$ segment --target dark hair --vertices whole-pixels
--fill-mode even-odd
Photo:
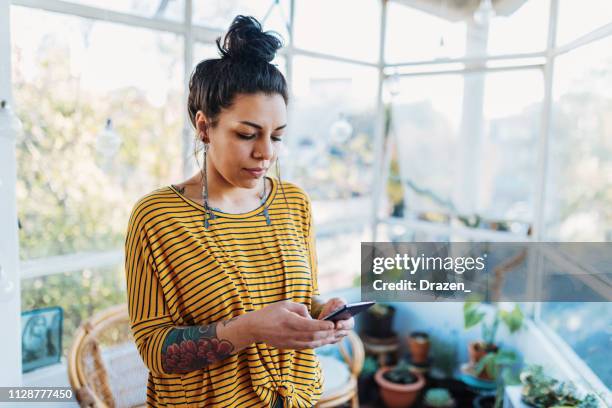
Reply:
[[[283,46],[280,36],[273,32],[263,32],[261,25],[254,17],[239,15],[234,18],[222,42],[220,36],[216,41],[220,54],[220,58],[204,60],[197,64],[190,78],[189,85],[188,110],[191,122],[196,127],[195,116],[199,109],[211,120],[211,126],[215,126],[217,117],[223,108],[230,107],[236,95],[241,93],[252,94],[262,92],[268,94],[280,94],[287,104],[288,100],[287,84],[283,75],[275,66],[270,63],[274,58],[277,50]]]

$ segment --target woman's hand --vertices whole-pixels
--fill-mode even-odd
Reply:
[[[334,333],[335,339],[334,343],[339,341],[348,334],[348,332],[354,328],[354,318],[350,317],[349,319],[335,321]],[[330,314],[332,312],[347,304],[346,300],[340,297],[336,297],[330,299],[324,304],[318,317],[319,320]]]
[[[268,305],[259,310],[248,313],[248,331],[255,342],[264,342],[269,345],[278,348],[299,350],[318,347],[337,342],[337,333],[333,322],[312,319],[305,305],[285,300]]]

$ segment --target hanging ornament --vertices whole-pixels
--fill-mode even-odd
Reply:
[[[334,143],[341,144],[346,142],[351,136],[353,132],[353,128],[351,124],[347,121],[343,113],[340,113],[339,119],[337,120],[331,125],[330,130],[331,141]]]
[[[102,155],[104,159],[109,160],[113,158],[117,153],[122,143],[121,137],[115,132],[112,124],[112,120],[109,118],[106,122],[105,128],[98,136],[96,142],[96,149],[98,153]]]

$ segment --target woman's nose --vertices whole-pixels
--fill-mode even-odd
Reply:
[[[259,159],[271,160],[274,154],[274,148],[270,137],[262,137],[255,146],[254,156]]]

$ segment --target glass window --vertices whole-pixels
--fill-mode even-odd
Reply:
[[[294,42],[296,47],[313,51],[364,61],[377,62],[379,51],[381,0],[336,0],[332,1],[320,0],[298,0],[294,3],[296,8],[295,17]]]
[[[69,2],[82,4],[87,6],[91,6],[114,11],[138,15],[139,16],[165,19],[175,21],[183,21],[184,17],[184,0],[173,0],[169,1],[163,0],[149,0],[147,1],[137,0],[68,0]]]
[[[293,84],[293,99],[290,103],[291,115],[287,138],[294,138],[287,144],[294,149],[290,153],[295,181],[309,192],[313,200],[344,199],[359,196],[369,192],[371,185],[373,154],[373,138],[376,123],[375,114],[378,73],[374,68],[304,57],[295,57],[293,63],[294,69]]]
[[[584,0],[580,1],[570,0],[559,0],[557,39],[557,44],[562,45],[574,40],[606,24],[612,23],[612,3],[608,0]]]
[[[547,35],[548,31],[550,0],[531,0],[523,2],[514,2],[519,6],[513,6],[508,10],[499,10],[499,14],[491,20],[489,28],[488,49],[488,54],[505,54],[522,53],[544,51],[547,44]]]
[[[318,281],[319,290],[323,294],[335,290],[358,286],[360,277],[361,242],[363,239],[363,229],[352,232],[341,232],[330,234],[317,234]],[[367,227],[367,218],[364,218],[363,226]],[[313,213],[315,217],[317,213]]]
[[[541,317],[542,321],[549,327],[566,343],[571,347],[574,351],[608,388],[612,390],[612,373],[609,363],[612,359],[612,337],[610,316],[612,316],[612,304],[608,302],[542,302]]]
[[[511,223],[531,223],[534,194],[534,178],[543,91],[542,75],[537,71],[510,71],[484,74],[448,75],[405,77],[399,80],[393,106],[393,132],[398,143],[397,173],[404,176],[404,197],[394,197],[405,200],[410,216],[429,221],[447,222],[452,214],[466,226],[507,230],[514,228]]]
[[[16,147],[18,166],[17,192],[21,259],[28,259],[83,251],[116,249],[122,246],[131,207],[143,194],[181,179],[181,129],[184,109],[182,39],[175,35],[18,7],[11,7],[13,79],[16,110],[24,125],[24,133],[18,138]]]
[[[275,31],[282,36],[286,44],[289,40],[287,27],[290,15],[290,0],[257,0],[224,0],[222,1],[194,1],[193,6],[193,23],[195,24],[222,30],[226,30],[235,16],[240,14],[254,17],[262,23],[264,30],[270,30]]]
[[[220,56],[216,44],[201,43],[195,42],[193,49],[193,63],[192,70],[200,61],[213,58],[219,58]]]
[[[65,357],[72,344],[76,330],[83,321],[88,319],[96,313],[109,307],[126,302],[126,286],[123,264],[118,266],[100,269],[90,269],[69,273],[62,273],[36,278],[21,280],[21,297],[22,311],[54,306],[60,306],[64,311],[64,318],[62,342]]]
[[[564,241],[612,241],[612,140],[610,136],[612,127],[612,59],[609,52],[612,46],[611,36],[558,57],[555,64],[552,130],[548,171],[548,184],[546,192],[546,234],[548,239]]]
[[[397,63],[422,60],[432,60],[438,58],[458,58],[464,56],[466,52],[466,24],[462,21],[452,22],[432,14],[393,2],[388,2],[387,9],[387,28],[386,33],[385,56],[386,63]]]
[[[402,77],[397,84],[397,94],[392,102],[392,121],[391,136],[397,144],[397,159],[398,173],[403,176],[405,194],[403,199],[409,212],[416,214],[429,211],[448,214],[453,182],[449,175],[454,174],[455,153],[461,117],[461,107],[463,96],[462,78],[457,75],[439,75],[432,77]]]

